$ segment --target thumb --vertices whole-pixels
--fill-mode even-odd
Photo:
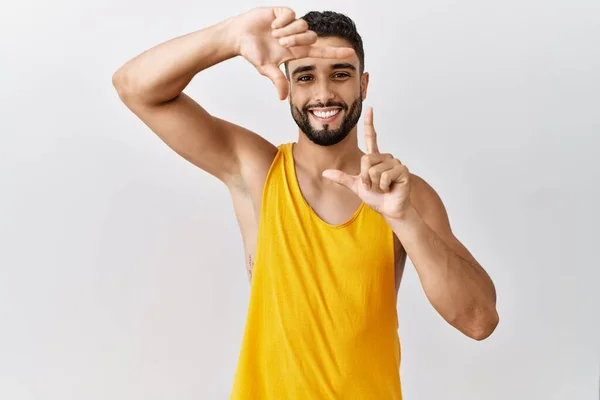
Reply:
[[[344,171],[330,169],[323,171],[322,176],[334,182],[344,186],[353,191],[354,191],[355,184],[357,177],[345,173]]]
[[[289,84],[287,79],[283,73],[276,65],[272,64],[268,64],[261,67],[260,73],[270,79],[273,83],[277,89],[280,100],[283,100],[288,96]]]

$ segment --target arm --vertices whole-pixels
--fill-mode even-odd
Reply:
[[[437,193],[421,178],[411,173],[401,161],[388,153],[379,153],[373,121],[373,111],[370,107],[366,109],[364,134],[367,151],[361,161],[360,175],[351,175],[343,171],[332,169],[323,171],[323,176],[350,189],[368,205],[383,216],[401,243],[414,266],[427,296],[433,306],[445,320],[469,337],[479,340],[485,339],[493,332],[499,320],[496,308],[496,292],[490,277],[451,231],[447,213]]]
[[[140,54],[118,69],[113,76],[113,84],[124,104],[146,124],[158,137],[183,158],[227,183],[240,182],[238,178],[242,173],[240,160],[257,163],[261,159],[260,154],[274,153],[274,147],[259,136],[241,127],[212,116],[201,106],[182,92],[196,74],[207,68],[234,57],[238,54],[235,32],[232,26],[234,19],[229,19],[213,26],[170,40]],[[254,149],[260,155],[254,159],[246,149]]]
[[[255,9],[192,33],[172,39],[146,51],[129,61],[115,72],[112,80],[121,100],[134,113],[171,148],[187,160],[229,184],[244,184],[253,175],[268,168],[277,148],[256,134],[234,124],[212,116],[196,102],[182,92],[195,75],[207,68],[239,55],[244,57],[263,75],[272,80],[279,92],[280,100],[287,96],[288,82],[279,67],[283,62],[308,56],[331,58],[348,56],[350,49],[328,48],[315,48],[316,35],[309,31],[305,21],[296,19],[293,11],[287,8],[264,8]],[[284,47],[279,40],[287,42]]]
[[[402,243],[417,272],[427,297],[433,306],[446,321],[471,338],[482,341],[493,332],[499,321],[496,305],[496,292],[492,281],[486,272],[465,247],[452,233],[445,208],[437,193],[421,178],[412,174],[411,206],[404,212],[402,218],[385,218]]]

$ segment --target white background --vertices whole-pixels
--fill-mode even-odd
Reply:
[[[215,23],[255,6],[242,1],[30,1],[3,3],[0,18],[0,394],[1,400],[227,399],[239,351],[249,293],[241,239],[226,187],[173,153],[120,102],[111,82],[113,72],[129,59],[156,44]],[[438,191],[448,210],[455,233],[489,272],[497,286],[500,324],[491,338],[479,343],[467,338],[443,321],[427,301],[412,265],[408,262],[399,297],[400,332],[403,349],[401,373],[406,400],[450,399],[465,400],[598,399],[600,353],[599,234],[600,211],[600,4],[596,1],[474,1],[352,2],[308,0],[287,2],[299,16],[312,9],[342,11],[354,19],[365,42],[366,69],[372,75],[366,104],[374,107],[380,149],[393,153]],[[296,140],[298,133],[286,102],[279,102],[273,85],[239,57],[199,74],[185,91],[213,113],[254,130],[276,144]]]

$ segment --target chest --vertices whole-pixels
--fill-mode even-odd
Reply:
[[[298,185],[303,199],[306,204],[313,213],[320,219],[330,225],[340,225],[345,223],[353,217],[361,205],[361,200],[356,195],[346,188],[319,177],[317,178],[302,173],[302,171],[298,171],[297,176]]]

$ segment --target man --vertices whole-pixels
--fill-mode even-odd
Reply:
[[[445,208],[433,188],[390,154],[379,152],[373,121],[373,110],[367,108],[364,120],[366,153],[358,148],[357,128],[370,77],[365,71],[363,43],[352,20],[341,14],[312,12],[299,19],[291,9],[266,7],[254,9],[193,33],[164,42],[129,61],[114,74],[113,82],[123,102],[175,152],[228,185],[244,242],[251,288],[248,316],[231,399],[401,399],[400,360],[396,298],[407,254],[412,260],[429,301],[442,317],[464,334],[479,341],[489,336],[498,324],[495,288],[489,276],[451,231]],[[274,83],[281,100],[288,98],[292,115],[299,128],[298,142],[275,146],[253,132],[212,115],[182,92],[197,73],[221,62],[240,55]],[[285,73],[278,68],[285,63]]]

